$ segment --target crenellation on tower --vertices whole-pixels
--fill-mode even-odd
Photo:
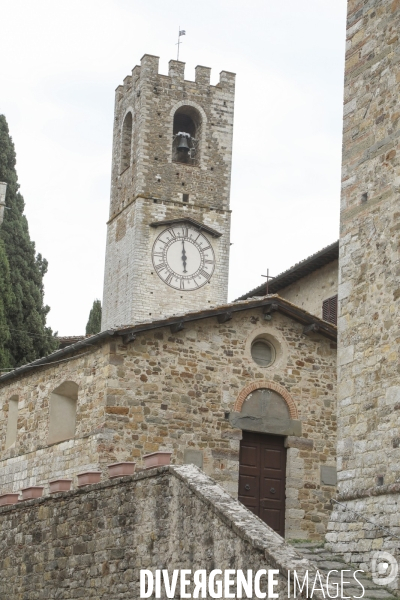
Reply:
[[[230,222],[229,207],[235,78],[233,73],[222,71],[217,86],[210,86],[211,68],[196,66],[195,81],[184,80],[185,62],[173,60],[169,62],[168,75],[159,74],[159,57],[145,54],[140,63],[116,90],[110,210],[108,228],[103,309],[103,327],[133,323],[139,318],[147,318],[156,308],[148,309],[145,304],[159,302],[163,314],[223,303],[227,300],[228,265]],[[151,250],[157,237],[149,225],[152,221],[160,221],[160,210],[166,219],[177,218],[190,213],[200,229],[202,223],[211,222],[221,231],[222,238],[211,242],[213,256],[206,257],[216,265],[205,288],[201,279],[190,280],[193,286],[199,285],[199,289],[178,291],[165,284],[155,273]]]
[[[132,151],[129,167],[140,158],[139,173],[149,173],[145,180],[136,173],[130,173],[132,193],[130,198],[143,194],[160,196],[167,200],[171,193],[171,187],[176,188],[176,181],[166,171],[175,161],[172,155],[173,119],[174,113],[183,106],[192,107],[192,113],[200,113],[201,138],[196,145],[197,157],[188,162],[190,167],[200,166],[202,170],[207,171],[214,182],[214,189],[211,185],[206,193],[214,192],[215,204],[229,205],[230,159],[232,141],[234,89],[235,75],[225,71],[221,72],[220,81],[216,86],[209,86],[211,68],[201,66],[196,67],[196,82],[184,80],[184,71],[185,63],[174,60],[170,61],[169,75],[159,75],[158,70],[158,56],[144,55],[140,66],[136,66],[132,71],[132,76],[125,77],[123,86],[118,86],[116,93],[113,164],[110,218],[114,217],[128,201],[126,183],[122,175],[126,168],[121,168],[120,144],[121,132],[127,112],[132,112]],[[228,183],[222,196],[219,181],[222,177]],[[163,168],[164,172],[158,179],[158,167]],[[222,161],[221,149],[228,149]],[[200,186],[204,181],[197,181],[195,185]],[[183,90],[177,89],[178,81]]]
[[[227,89],[227,90],[231,90],[234,89],[235,85],[236,74],[228,71],[221,71],[220,73],[220,77],[219,82],[216,87],[223,87]]]
[[[179,61],[171,59],[168,64],[169,68],[168,69],[168,75],[174,83],[179,82],[184,82],[185,64],[186,63]]]
[[[144,54],[141,59],[141,77],[148,79],[149,76],[153,76],[158,75],[159,71],[159,57],[154,55]]]
[[[198,66],[195,67],[195,83],[198,85],[202,85],[209,86],[210,84],[211,72],[211,68],[198,65]]]
[[[136,65],[132,70],[132,80],[135,85],[137,81],[140,76],[141,71],[141,67],[140,65]]]

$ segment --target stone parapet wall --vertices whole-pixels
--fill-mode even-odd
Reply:
[[[8,492],[17,492],[26,487],[38,485],[44,486],[47,491],[49,481],[60,478],[71,478],[75,487],[77,482],[76,475],[89,469],[97,470],[101,465],[105,472],[106,466],[101,459],[100,449],[107,443],[105,434],[100,434],[84,438],[76,438],[34,451],[30,453],[17,455],[0,461],[0,494]]]
[[[302,575],[308,568],[311,576],[315,571],[314,567],[275,533],[194,466],[176,468],[162,468],[121,480],[91,486],[52,497],[29,501],[14,507],[0,508],[0,546],[6,550],[0,556],[1,596],[5,598],[52,597],[74,600],[79,597],[102,599],[116,598],[125,599],[139,598],[139,569],[167,569],[171,575],[174,569],[208,569],[251,569],[255,572],[261,569],[279,569],[277,590],[281,599],[287,597],[287,571],[295,569]]]

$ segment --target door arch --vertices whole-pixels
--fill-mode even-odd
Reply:
[[[233,411],[229,417],[231,425],[244,430],[240,446],[239,463],[239,484],[238,499],[249,509],[283,537],[285,532],[286,449],[285,442],[286,435],[301,435],[301,427],[295,402],[285,389],[274,382],[263,381],[250,384],[243,389],[238,397]]]

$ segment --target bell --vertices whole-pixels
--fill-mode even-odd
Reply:
[[[181,152],[188,153],[190,149],[188,142],[188,138],[185,136],[181,135],[180,138],[180,140],[177,148],[178,152]]]

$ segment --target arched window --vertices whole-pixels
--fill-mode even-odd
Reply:
[[[5,449],[7,449],[14,445],[17,439],[17,432],[18,410],[18,396],[12,396],[9,401],[8,414],[7,426],[6,441]]]
[[[200,141],[201,135],[201,128],[202,122],[200,113],[193,106],[183,106],[178,108],[174,115],[173,130],[173,136],[172,157],[173,161],[188,164],[195,165],[199,164]]]
[[[71,381],[65,381],[51,393],[49,405],[49,425],[48,444],[60,442],[74,437],[75,433],[76,413],[78,394],[78,385]]]
[[[132,113],[128,112],[126,115],[123,123],[121,141],[121,173],[129,167],[131,163],[132,134]]]

